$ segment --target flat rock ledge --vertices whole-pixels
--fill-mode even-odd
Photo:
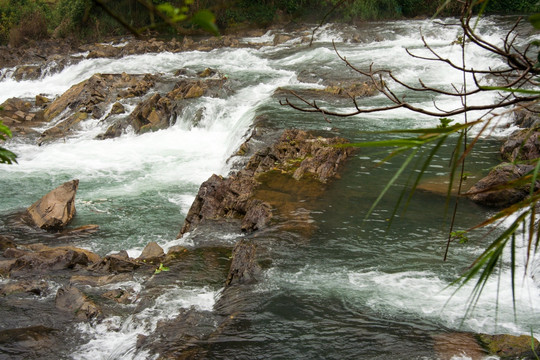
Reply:
[[[273,202],[268,192],[257,191],[261,185],[264,178],[275,176],[285,176],[293,179],[300,184],[316,180],[319,184],[324,184],[338,176],[339,169],[352,152],[352,148],[336,146],[349,142],[345,139],[338,137],[326,138],[318,137],[301,130],[294,129],[284,131],[280,138],[273,144],[255,153],[249,160],[244,168],[226,178],[214,174],[201,185],[198,193],[188,213],[178,236],[179,238],[206,220],[216,220],[232,218],[241,220],[241,230],[245,232],[251,232],[265,227],[272,220]],[[285,181],[283,185],[289,184]]]

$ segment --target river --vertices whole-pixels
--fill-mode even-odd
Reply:
[[[227,99],[203,98],[171,128],[141,135],[129,133],[115,139],[95,140],[95,136],[104,131],[97,120],[87,122],[87,129],[68,139],[40,146],[14,138],[7,145],[19,156],[17,165],[0,167],[0,214],[27,207],[57,185],[75,178],[80,180],[76,203],[78,213],[74,225],[99,224],[100,232],[75,244],[104,255],[125,249],[136,257],[147,243],[154,240],[166,250],[173,245],[195,245],[189,234],[181,239],[175,239],[201,183],[214,173],[226,176],[232,165],[226,161],[239,146],[256,116],[265,114],[270,127],[329,131],[356,142],[379,137],[366,132],[401,128],[435,126],[439,120],[401,110],[326,121],[321,115],[304,114],[279,104],[280,97],[272,95],[278,88],[323,88],[319,79],[344,79],[353,76],[333,50],[331,41],[350,62],[364,69],[372,63],[381,68],[389,68],[405,81],[414,82],[418,78],[437,87],[461,83],[461,73],[450,71],[441,63],[420,61],[405,54],[405,47],[423,52],[419,29],[438,52],[459,59],[459,46],[451,43],[457,38],[457,28],[441,28],[428,19],[371,23],[358,27],[327,25],[317,31],[312,48],[301,42],[302,34],[294,33],[291,40],[277,46],[267,45],[279,31],[241,41],[262,44],[260,48],[223,48],[205,52],[196,51],[135,55],[118,59],[88,59],[37,80],[16,82],[8,76],[0,82],[0,103],[11,97],[57,96],[94,73],[153,73],[172,74],[179,69],[201,71],[209,67],[225,73],[236,89]],[[483,250],[490,240],[475,235],[467,244],[452,244],[448,261],[443,262],[448,220],[444,218],[444,197],[427,191],[418,191],[408,209],[387,226],[400,189],[394,187],[366,221],[363,217],[400,164],[399,158],[376,167],[385,153],[378,150],[361,150],[347,163],[341,178],[331,183],[324,195],[316,199],[308,220],[314,229],[305,237],[280,228],[266,230],[262,244],[267,244],[271,265],[264,269],[260,282],[248,290],[255,306],[245,309],[240,325],[208,346],[208,359],[435,359],[433,335],[462,331],[519,334],[540,333],[540,282],[531,275],[538,272],[538,264],[517,280],[517,313],[514,317],[509,279],[509,257],[505,257],[498,286],[498,278],[490,279],[474,311],[464,319],[472,284],[453,295],[451,284]],[[223,285],[194,282],[187,284],[171,284],[150,309],[123,316],[112,316],[97,324],[76,325],[73,330],[82,334],[80,341],[59,357],[78,359],[144,359],[148,355],[136,351],[137,334],[151,334],[159,320],[174,317],[183,307],[212,311]],[[479,143],[467,166],[473,177],[479,178],[499,162],[497,154],[501,139],[511,131],[502,125]],[[458,229],[473,226],[494,212],[463,200],[457,221]],[[485,38],[497,43],[511,24],[506,18],[489,17],[481,20],[479,30]],[[426,176],[432,178],[447,175],[451,146],[446,145],[436,157]],[[468,64],[473,67],[499,66],[498,60],[472,48]],[[218,231],[208,236],[230,246],[243,234]],[[200,125],[193,127],[189,117],[199,108],[205,108]],[[432,107],[432,98],[410,94],[410,101]],[[371,107],[385,100],[380,95],[363,101]],[[353,108],[348,101],[328,105],[343,109]],[[439,104],[449,108],[457,104],[441,98]],[[138,289],[145,285],[131,283],[125,285]],[[481,101],[494,95],[483,94]]]

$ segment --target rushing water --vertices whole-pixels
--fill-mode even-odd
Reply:
[[[0,103],[10,97],[56,96],[94,73],[154,73],[171,74],[182,68],[200,71],[207,67],[219,70],[235,83],[236,92],[225,99],[202,98],[196,106],[205,108],[201,125],[193,128],[186,117],[169,129],[141,135],[127,134],[112,140],[93,140],[103,129],[96,120],[76,137],[41,147],[13,138],[8,147],[19,155],[17,166],[2,166],[0,174],[1,212],[6,213],[25,207],[62,182],[76,178],[81,180],[76,202],[78,213],[75,225],[100,224],[100,233],[76,244],[104,255],[124,249],[135,257],[149,241],[156,241],[165,249],[176,244],[191,244],[190,237],[174,240],[200,184],[213,173],[226,175],[230,166],[226,161],[239,145],[256,115],[267,114],[270,127],[327,130],[357,142],[372,138],[361,131],[436,125],[438,120],[400,110],[324,122],[323,116],[310,116],[279,105],[273,93],[278,88],[322,87],[320,79],[342,79],[352,76],[333,51],[331,41],[350,62],[362,68],[372,64],[393,69],[400,78],[413,83],[419,78],[438,87],[461,83],[461,75],[435,62],[423,62],[406,55],[405,48],[423,51],[418,29],[440,53],[459,60],[458,45],[451,45],[457,35],[451,27],[442,31],[430,21],[377,22],[358,29],[328,26],[318,32],[312,48],[300,42],[300,34],[281,46],[266,46],[276,33],[243,40],[264,45],[258,49],[218,49],[208,52],[163,53],[132,56],[121,59],[89,59],[35,81],[16,82],[7,76],[0,83]],[[383,156],[375,151],[360,151],[348,162],[343,174],[314,205],[309,220],[314,229],[308,239],[278,228],[264,233],[272,262],[251,292],[255,306],[244,311],[245,324],[208,347],[209,358],[352,359],[434,359],[432,335],[460,330],[490,333],[540,333],[540,287],[530,274],[517,280],[517,322],[513,315],[507,258],[502,268],[500,289],[496,278],[490,280],[474,312],[464,320],[470,286],[455,294],[448,286],[478,256],[489,239],[474,238],[467,244],[451,246],[449,261],[442,262],[445,243],[444,197],[419,190],[406,213],[400,213],[390,228],[387,224],[400,189],[393,189],[370,218],[363,222],[366,212],[399,165],[399,158],[377,168],[374,164]],[[174,317],[182,307],[211,311],[221,287],[201,283],[188,286],[173,286],[156,299],[155,306],[127,317],[113,316],[96,325],[84,324],[76,328],[84,334],[84,343],[69,351],[75,359],[143,359],[146,355],[134,351],[138,334],[150,335],[159,320]],[[498,139],[481,140],[469,165],[473,176],[480,176],[497,163]],[[464,229],[486,218],[491,212],[463,200],[458,226]],[[508,21],[497,18],[483,19],[480,30],[488,40],[499,42]],[[444,176],[451,149],[447,145],[436,158],[426,176]],[[497,60],[475,50],[468,60],[470,67],[498,66]],[[229,245],[241,235],[217,232],[212,236]],[[429,107],[433,99],[409,94],[409,100]],[[366,106],[382,104],[382,97],[367,98]],[[450,109],[458,104],[441,99],[439,105]],[[349,102],[328,105],[351,109]],[[507,128],[499,128],[493,134],[503,136]]]

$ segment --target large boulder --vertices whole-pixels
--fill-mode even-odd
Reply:
[[[27,211],[31,219],[36,226],[48,231],[60,231],[64,229],[74,217],[76,212],[75,205],[75,197],[79,182],[77,179],[65,183],[61,185],[30,206]]]
[[[530,183],[518,184],[515,183],[534,168],[533,166],[516,164],[503,163],[490,171],[488,175],[475,184],[466,194],[470,199],[479,204],[488,207],[501,208],[509,206],[523,200],[530,192]],[[534,185],[535,190],[540,188],[540,183],[538,180]]]

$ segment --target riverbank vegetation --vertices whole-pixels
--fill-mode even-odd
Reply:
[[[422,16],[432,16],[437,10],[444,0],[287,0],[222,0],[218,1],[200,0],[175,0],[171,1],[157,0],[116,0],[104,2],[111,11],[122,15],[132,27],[145,29],[151,32],[159,29],[160,25],[153,13],[148,11],[148,7],[169,3],[180,9],[185,8],[190,15],[202,9],[209,9],[215,14],[217,26],[224,32],[250,27],[263,27],[293,21],[320,21],[321,16],[333,9],[331,21],[355,22],[369,20],[412,18]],[[126,27],[111,17],[103,7],[98,6],[100,2],[89,0],[0,0],[0,45],[20,46],[47,38],[70,38],[78,40],[98,40],[110,35],[122,35],[127,33]],[[486,9],[486,13],[530,13],[536,11],[538,6],[536,0],[491,0]],[[444,15],[459,15],[458,5],[445,6]],[[187,20],[183,26],[195,31],[197,26]]]

